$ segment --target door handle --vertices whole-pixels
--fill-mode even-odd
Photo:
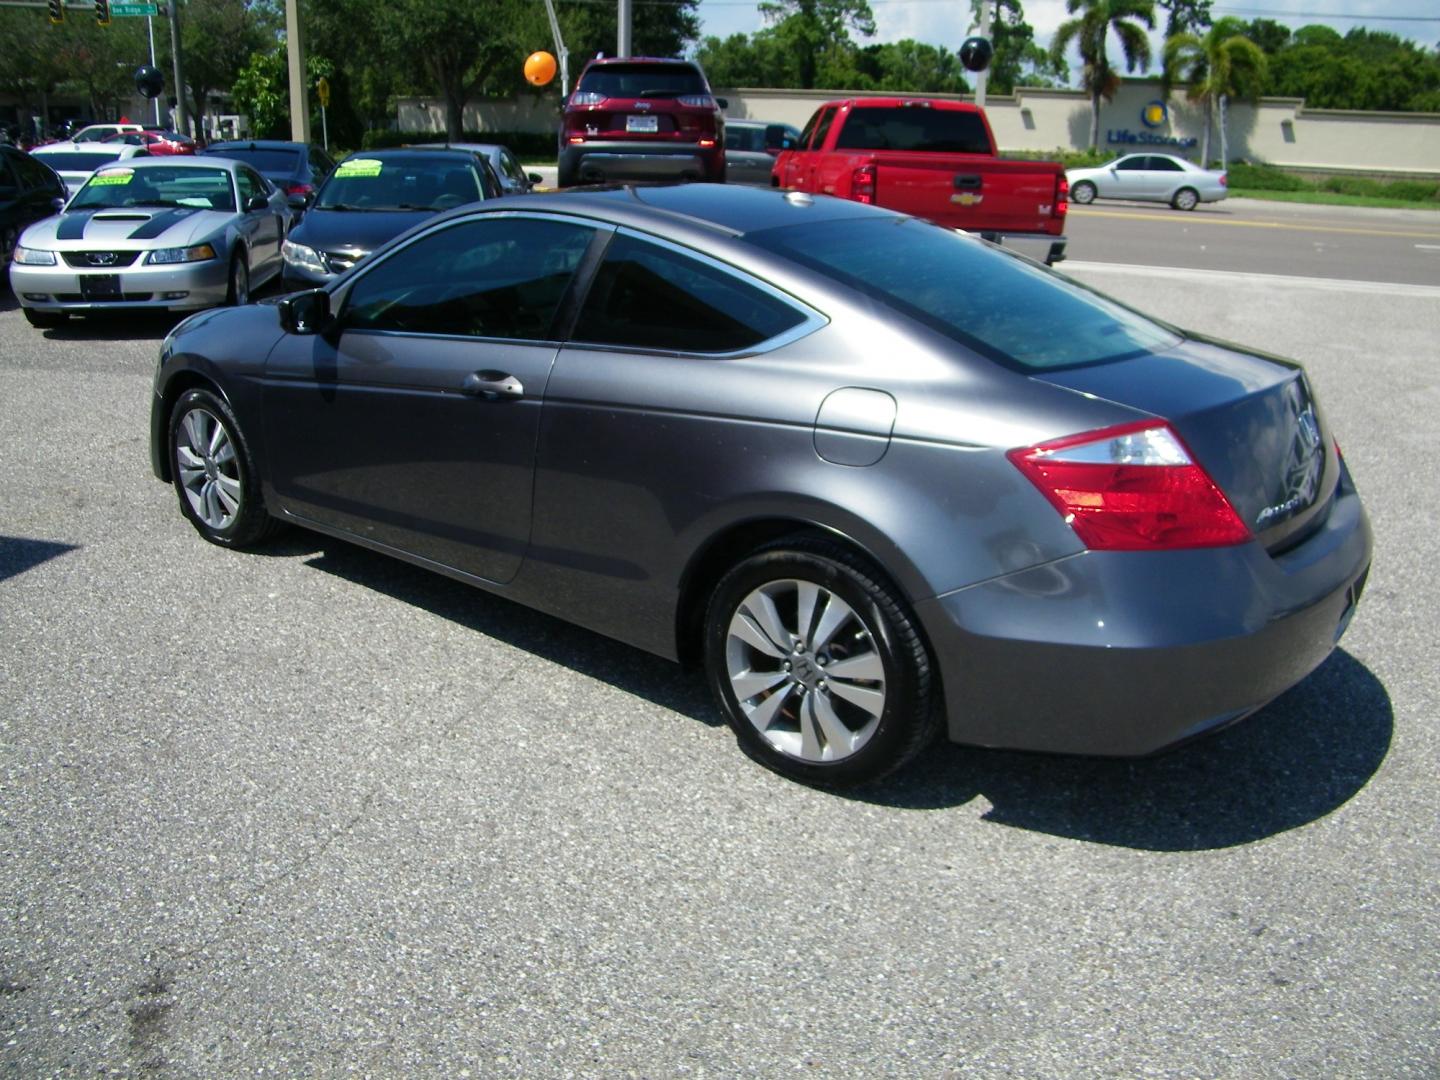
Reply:
[[[518,379],[509,373],[493,370],[482,370],[471,373],[465,377],[461,388],[463,393],[489,400],[520,398],[524,396],[523,386]]]

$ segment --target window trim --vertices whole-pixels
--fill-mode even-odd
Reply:
[[[563,342],[567,349],[682,358],[721,360],[768,354],[803,338],[829,324],[829,318],[796,297],[732,264],[655,234],[627,226],[612,227],[610,236],[592,266],[581,265],[588,273],[566,326]],[[665,349],[644,346],[584,341],[573,336],[574,330],[598,274],[611,240],[620,235],[657,246],[733,277],[802,315],[802,321],[785,331],[743,349],[724,351],[704,351]]]
[[[391,249],[375,262],[367,261],[339,287],[330,289],[332,307],[339,332],[380,336],[455,340],[506,345],[540,346],[561,346],[579,311],[580,303],[575,300],[583,283],[585,294],[601,259],[597,255],[597,243],[602,253],[614,229],[613,225],[575,215],[547,213],[521,210],[475,213],[434,223],[402,245]],[[400,252],[449,229],[485,221],[516,218],[532,219],[573,225],[590,229],[594,234],[552,316],[549,336],[538,338],[490,337],[477,335],[361,327],[345,327],[344,322],[354,287]]]

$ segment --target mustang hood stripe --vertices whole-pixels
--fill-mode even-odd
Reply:
[[[184,207],[167,210],[156,215],[129,235],[128,240],[145,240],[157,238],[180,221],[196,212],[195,208]]]
[[[92,215],[92,211],[76,211],[78,212],[67,213],[62,216],[56,227],[56,240],[76,240],[83,239],[85,229]]]

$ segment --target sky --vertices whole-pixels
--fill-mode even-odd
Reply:
[[[1233,16],[1244,19],[1268,18],[1294,29],[1311,24],[1329,25],[1342,34],[1356,26],[1391,33],[1433,49],[1440,43],[1440,11],[1432,0],[1214,0],[1211,17]],[[955,51],[970,31],[970,0],[870,0],[877,27],[876,35],[864,43],[885,43],[909,38]],[[700,0],[699,11],[702,22],[702,37],[754,32],[764,25],[753,0]],[[1067,18],[1064,0],[1022,0],[1026,20],[1035,30],[1037,43],[1048,46],[1056,28]],[[1161,34],[1152,39],[1152,52],[1158,57],[1161,51]],[[1078,52],[1070,57],[1072,72],[1079,67]],[[1164,12],[1157,21],[1163,31]]]

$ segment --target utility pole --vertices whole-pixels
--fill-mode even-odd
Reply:
[[[176,130],[183,134],[189,134],[185,86],[182,70],[179,17],[179,0],[169,0],[168,7],[171,41],[176,109],[175,120]]]
[[[988,78],[988,67],[976,73],[975,101],[976,105],[983,108],[986,103],[986,93]],[[990,27],[991,21],[989,0],[982,0],[980,7],[981,14],[979,36],[988,40],[990,35]]]
[[[298,0],[285,0],[289,87],[292,141],[309,143],[311,131],[305,59]]]
[[[629,57],[632,52],[632,0],[618,0],[618,28],[617,57]]]

